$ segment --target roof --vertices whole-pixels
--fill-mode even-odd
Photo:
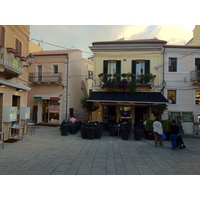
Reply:
[[[169,103],[167,99],[159,92],[136,92],[132,94],[133,93],[125,92],[92,92],[89,97],[87,101],[96,102],[115,102],[134,103],[147,103],[158,104],[162,104]]]
[[[164,45],[164,48],[183,48],[190,49],[188,48],[195,49],[199,49],[200,47],[200,46],[192,45]]]
[[[81,51],[77,49],[70,49],[68,50],[49,50],[37,52],[32,52],[33,56],[45,56],[60,55],[66,55],[73,52],[77,51]]]
[[[137,43],[144,44],[161,44],[159,43],[166,44],[167,42],[167,41],[156,39],[158,38],[153,38],[155,39],[145,39],[129,40],[122,40],[106,41],[97,41],[92,43],[93,45],[104,44],[128,44],[126,43],[135,44],[139,44]]]

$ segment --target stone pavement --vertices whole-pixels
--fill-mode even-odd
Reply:
[[[59,127],[36,126],[35,133],[32,137],[30,133],[25,135],[23,141],[12,143],[4,143],[4,149],[0,149],[0,175],[200,175],[200,138],[196,137],[184,137],[184,142],[187,147],[184,149],[170,150],[170,141],[164,141],[164,147],[154,147],[154,141],[142,139],[141,141],[129,140],[123,140],[117,137],[106,136],[106,134],[99,139],[90,140],[82,139],[79,131],[76,135],[61,136]]]

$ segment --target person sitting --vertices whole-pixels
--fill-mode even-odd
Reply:
[[[70,118],[69,121],[69,122],[73,123],[77,122],[77,118],[76,120],[75,116],[74,116]]]

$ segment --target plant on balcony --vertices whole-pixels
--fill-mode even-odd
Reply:
[[[128,88],[129,84],[129,82],[125,79],[124,79],[118,83],[118,88],[124,90],[126,90]]]
[[[115,73],[114,75],[113,73],[113,78],[116,78],[114,79],[120,78],[120,74],[119,73]]]
[[[141,74],[137,76],[137,83],[142,84],[149,84],[151,80],[152,79],[156,77],[156,75],[148,74]]]
[[[132,95],[135,91],[136,86],[135,82],[129,82],[129,88],[131,94],[132,92]]]

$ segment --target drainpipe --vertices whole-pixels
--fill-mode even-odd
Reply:
[[[70,100],[70,69],[69,58],[67,54],[67,62],[66,77],[66,119],[70,118],[69,117]]]

